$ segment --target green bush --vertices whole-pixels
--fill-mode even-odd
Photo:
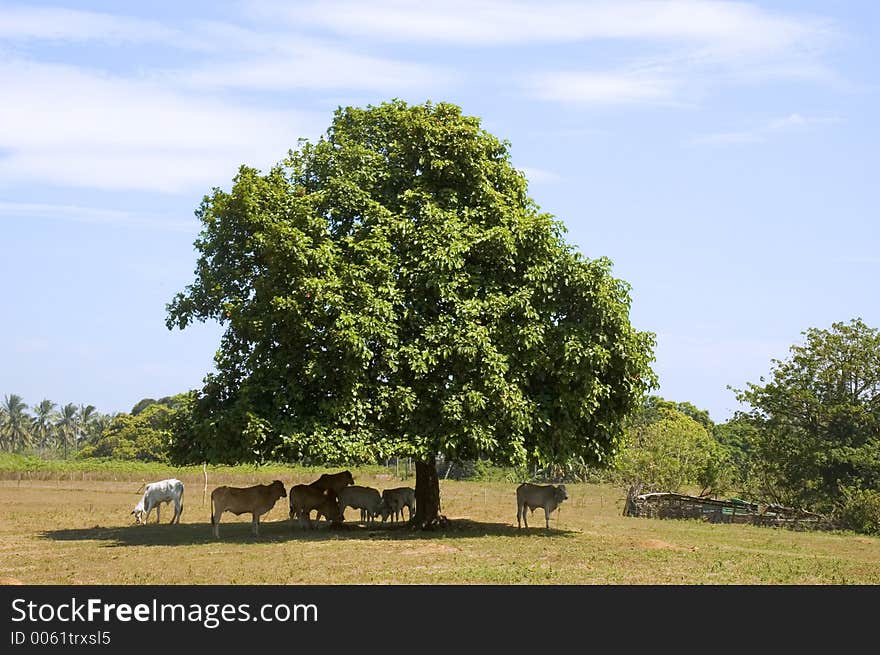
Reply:
[[[616,465],[620,478],[626,487],[638,487],[646,491],[676,492],[687,486],[698,486],[702,495],[717,495],[725,492],[731,485],[734,471],[726,448],[714,440],[702,424],[678,410],[660,407],[648,422],[640,422],[628,428],[624,445],[617,458]]]
[[[136,415],[123,413],[116,416],[94,444],[82,448],[78,454],[79,458],[112,458],[118,460],[134,460],[148,462],[167,462],[171,438],[170,424],[175,410],[164,404],[155,403],[144,408]]]
[[[841,497],[836,506],[834,514],[835,521],[841,528],[867,534],[880,534],[880,491],[873,489],[866,489],[856,486],[841,486]]]

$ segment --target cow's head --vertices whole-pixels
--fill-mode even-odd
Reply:
[[[392,509],[385,498],[383,498],[380,505],[379,514],[381,515],[383,524],[393,512]]]
[[[350,471],[347,470],[343,472],[344,474],[343,478],[345,481],[347,485],[354,485],[354,482],[353,477]]]
[[[278,480],[274,480],[272,484],[272,488],[279,494],[279,497],[287,497],[287,493],[284,485],[282,481]]]
[[[564,483],[554,487],[554,496],[557,503],[560,503],[568,498]]]
[[[145,512],[142,503],[138,503],[138,505],[132,510],[130,514],[135,516],[136,524],[140,525],[144,523],[144,516]]]

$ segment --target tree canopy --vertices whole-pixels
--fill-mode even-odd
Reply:
[[[698,486],[702,495],[722,493],[731,485],[733,469],[727,449],[714,438],[704,421],[708,420],[708,413],[688,402],[677,403],[650,395],[628,423],[625,444],[618,456],[616,463],[619,474],[627,487],[639,489],[639,493],[648,491],[679,492],[686,486]]]
[[[769,381],[760,380],[761,384],[750,383],[745,390],[738,391],[738,398],[752,407],[746,416],[755,427],[749,446],[754,470],[766,495],[779,501],[827,510],[850,489],[880,490],[880,333],[857,318],[847,323],[834,323],[830,329],[811,328],[803,332],[804,343],[791,346],[789,358],[774,361]]]
[[[540,210],[527,193],[527,178],[511,164],[509,145],[482,129],[478,118],[463,115],[459,107],[446,103],[413,105],[394,100],[377,106],[338,108],[326,134],[314,143],[304,140],[267,174],[242,165],[229,192],[215,187],[196,212],[204,227],[194,245],[199,253],[194,281],[168,305],[167,327],[184,328],[193,321],[214,319],[225,327],[215,366],[193,405],[193,427],[178,439],[177,457],[215,461],[307,458],[327,463],[371,460],[397,454],[428,461],[440,452],[453,459],[483,457],[502,463],[562,461],[576,454],[594,463],[605,462],[619,444],[623,420],[652,383],[653,334],[634,329],[629,320],[629,285],[611,275],[611,263],[607,258],[587,259],[564,240],[564,224]]]

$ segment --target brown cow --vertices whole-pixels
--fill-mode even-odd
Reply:
[[[322,490],[332,490],[337,497],[343,488],[354,483],[353,477],[350,471],[346,470],[333,474],[324,473],[316,480],[309,485],[315,488]]]
[[[215,538],[219,538],[219,522],[223,512],[228,511],[238,515],[245,513],[252,513],[252,530],[254,535],[258,536],[259,517],[271,510],[279,498],[286,497],[287,495],[284,485],[279,479],[268,485],[257,485],[245,488],[222,486],[215,488],[211,494],[212,508],[211,520]]]
[[[299,518],[300,523],[307,522],[310,527],[316,527],[311,521],[311,511],[317,511],[316,521],[323,517],[333,522],[342,522],[342,516],[339,511],[337,495],[331,490],[324,491],[307,484],[299,484],[291,487],[289,498],[290,508],[290,518],[291,522]]]

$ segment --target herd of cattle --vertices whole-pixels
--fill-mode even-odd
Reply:
[[[335,524],[343,522],[345,509],[350,508],[360,510],[360,521],[372,523],[381,517],[383,523],[390,518],[394,521],[404,520],[403,508],[408,510],[408,520],[413,517],[416,507],[415,490],[410,487],[401,487],[380,491],[375,488],[355,485],[350,470],[332,474],[323,474],[310,484],[293,485],[289,492],[290,520],[313,528],[322,517]],[[259,535],[259,519],[273,508],[279,499],[289,496],[282,481],[276,480],[271,483],[245,487],[218,486],[211,494],[211,520],[214,537],[219,539],[219,523],[223,512],[230,512],[236,515],[251,514],[253,535]],[[173,502],[175,511],[170,523],[178,523],[183,509],[183,483],[176,479],[167,479],[146,485],[142,498],[131,512],[138,524],[145,524],[152,509],[156,509],[156,522],[160,523],[160,505]],[[517,514],[517,525],[528,527],[526,510],[544,509],[546,527],[549,528],[549,517],[568,496],[564,485],[538,485],[523,483],[516,488]],[[312,512],[316,513],[315,521],[311,519]]]

